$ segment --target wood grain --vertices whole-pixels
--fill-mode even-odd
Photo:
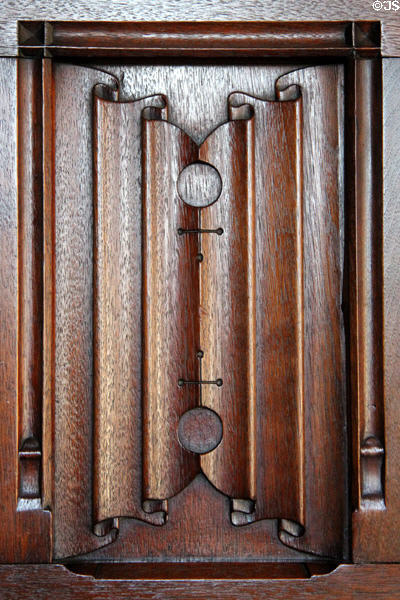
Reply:
[[[345,532],[348,520],[346,490],[347,475],[346,458],[345,413],[344,330],[341,306],[342,286],[344,197],[343,192],[343,98],[341,87],[343,72],[341,66],[323,66],[303,69],[282,77],[278,82],[278,89],[283,90],[292,83],[301,86],[303,106],[303,154],[306,159],[303,163],[303,237],[304,367],[303,391],[304,395],[305,475],[305,501],[304,536],[296,537],[284,531],[280,535],[281,540],[298,548],[330,556],[347,556]]]
[[[56,432],[55,510],[56,558],[90,550],[100,543],[110,542],[110,537],[98,541],[91,533],[94,520],[91,510],[91,478],[92,466],[91,449],[92,337],[92,280],[91,223],[93,218],[92,203],[90,124],[90,91],[95,83],[103,81],[113,85],[113,80],[102,73],[86,69],[75,79],[74,72],[82,68],[56,64],[55,77],[56,157],[55,200],[56,204],[56,280],[57,298],[55,320],[56,342],[55,388],[56,408],[55,416]],[[208,67],[180,67],[159,69],[155,72],[143,66],[139,70],[127,67],[125,80],[120,79],[120,100],[126,100],[130,84],[140,80],[139,97],[147,96],[147,86],[154,88],[154,77],[159,74],[162,88],[174,89],[174,102],[169,111],[178,123],[187,123],[198,139],[226,116],[226,99],[233,86],[241,85],[262,91],[268,84],[273,96],[273,81],[285,68],[252,68]],[[214,498],[215,509],[196,508],[193,498],[194,490],[189,487],[189,501],[182,498],[175,503],[175,522],[159,541],[158,549],[150,552],[171,552],[182,556],[186,547],[194,554],[209,554],[211,541],[204,541],[204,550],[199,549],[199,539],[208,540],[210,523],[203,515],[209,511],[211,516],[221,509]],[[244,546],[244,554],[264,556],[266,547],[271,548],[272,555],[297,558],[297,553],[285,548],[275,538],[275,524],[266,522],[256,528],[259,541],[259,548],[251,550],[250,538],[255,538],[252,531],[243,536],[231,524],[215,550],[215,557],[229,552],[240,557]],[[134,521],[130,522],[120,519],[119,545],[112,544],[104,556],[145,556],[154,542],[154,531]],[[217,84],[211,98],[196,94],[180,103],[177,98],[182,84],[189,79],[191,89],[196,90],[208,74]],[[98,446],[105,450],[105,465],[109,461],[114,441],[111,435]],[[123,481],[117,484],[104,472],[109,487],[104,496],[111,499],[113,490],[124,487]],[[112,131],[116,138],[123,137],[120,147],[125,148],[127,139],[122,125]],[[187,541],[182,540],[182,547],[171,541],[178,531],[186,531]],[[105,141],[117,153],[118,141],[107,134]],[[129,189],[124,187],[122,196],[116,201],[127,203]],[[117,188],[107,184],[107,193],[115,195]],[[116,177],[121,175],[114,166],[110,172]],[[227,517],[221,517],[223,523],[229,523],[229,504]],[[200,120],[199,102],[205,113]],[[75,114],[75,120],[68,119],[67,114]],[[180,511],[187,510],[184,522]],[[118,423],[116,417],[111,416],[111,423]],[[108,237],[107,250],[113,248]],[[111,345],[116,348],[117,341],[112,338]],[[122,102],[120,111],[128,110]],[[159,505],[146,507],[159,510]],[[77,135],[83,131],[88,138]],[[263,72],[263,80],[257,77]],[[114,70],[119,75],[119,67]]]
[[[222,235],[206,234],[201,236],[201,251],[204,258],[200,265],[200,347],[204,354],[201,362],[202,370],[202,379],[214,381],[221,377],[222,385],[204,385],[201,391],[201,404],[217,412],[223,423],[223,435],[220,445],[212,452],[201,457],[201,469],[215,486],[230,497],[237,499],[255,499],[255,412],[255,347],[254,296],[255,292],[254,221],[255,200],[254,193],[254,119],[231,120],[217,129],[200,146],[199,158],[214,166],[220,174],[223,186],[221,195],[216,202],[200,211],[201,227],[205,229],[223,229]]]
[[[129,516],[160,524],[163,516],[157,515],[152,519],[142,511],[142,418],[141,409],[142,387],[142,290],[141,273],[142,251],[142,191],[140,135],[141,127],[141,113],[146,105],[162,106],[163,98],[155,96],[131,103],[119,103],[103,99],[95,93],[94,100],[94,361],[94,523],[121,516]],[[98,528],[104,533],[104,524]]]
[[[384,486],[385,508],[379,510],[367,504],[360,504],[353,516],[353,559],[358,562],[377,561],[398,561],[400,556],[399,538],[397,534],[400,510],[399,491],[399,449],[400,445],[398,408],[399,404],[399,308],[398,304],[399,284],[398,260],[396,258],[399,248],[399,214],[398,205],[399,171],[396,165],[399,149],[400,122],[399,117],[398,82],[400,67],[398,60],[388,60],[383,63],[383,88],[385,92],[383,99],[383,157],[384,171],[383,204],[381,216],[383,220],[383,255],[384,259],[383,280],[383,313],[384,327],[383,331],[384,347],[384,399],[381,389],[377,395],[376,402],[384,402],[384,437],[385,449]],[[371,381],[365,389],[367,408],[375,403],[370,395],[373,390]],[[370,211],[380,210],[376,199],[369,206]],[[365,234],[370,230],[370,218],[364,220]],[[374,374],[374,365],[370,365],[373,369],[368,372],[363,371],[362,375]],[[372,323],[367,319],[365,325],[367,333]],[[374,94],[374,88],[367,88],[364,93]],[[375,238],[367,237],[365,243],[374,243]],[[375,185],[372,189],[374,196],[379,191]],[[373,176],[373,171],[366,171],[369,179]],[[373,109],[368,103],[363,110]],[[380,288],[374,288],[375,294],[379,294]],[[375,276],[373,271],[369,271],[369,277]],[[367,134],[372,135],[371,130],[367,128]],[[377,226],[381,222],[378,213]],[[365,65],[363,69],[374,67]],[[369,244],[369,252],[374,250]],[[366,307],[373,308],[369,302]]]
[[[142,57],[177,56],[199,57],[242,56],[284,56],[349,55],[376,54],[380,46],[380,29],[375,23],[329,22],[294,23],[270,22],[212,22],[204,23],[192,21],[183,22],[143,23],[88,22],[84,24],[73,22],[39,22],[20,21],[19,26],[20,55],[35,56],[42,52],[47,56],[59,57],[76,56]]]
[[[165,499],[175,495],[187,485],[199,471],[199,457],[182,447],[178,438],[179,419],[188,410],[195,408],[198,403],[199,391],[197,385],[178,386],[179,379],[195,381],[199,379],[199,361],[196,354],[199,349],[199,262],[195,259],[198,252],[197,234],[179,235],[178,229],[195,229],[198,225],[198,209],[189,206],[179,198],[177,186],[178,177],[182,169],[197,158],[197,146],[183,131],[163,120],[150,120],[143,118],[143,127],[143,312],[144,318],[143,341],[144,360],[143,369],[143,435],[144,439],[143,484],[143,499]]]
[[[25,1],[17,4],[8,0],[1,5],[0,16],[0,43],[2,55],[17,55],[17,20],[75,20],[119,21],[124,22],[128,20],[142,22],[167,21],[267,21],[347,21],[380,21],[382,25],[382,47],[384,56],[398,56],[400,51],[400,30],[396,10],[386,10],[375,11],[370,3],[360,0],[350,0],[345,4],[335,0],[328,3],[324,2],[317,5],[309,0],[300,0],[294,5],[287,6],[274,0],[266,0],[261,3],[254,0],[241,1],[237,0],[221,6],[207,0],[199,0],[195,5],[189,0],[180,1],[170,0],[162,4],[155,2],[150,3],[146,0],[112,0],[112,2],[101,0],[94,5],[90,0],[75,0],[71,3],[64,0],[56,3],[43,0]]]
[[[329,575],[317,575],[307,579],[249,579],[240,581],[226,578],[185,580],[180,579],[158,580],[99,580],[69,572],[65,566],[58,565],[34,566],[29,568],[19,565],[6,565],[0,567],[0,578],[2,585],[7,591],[9,600],[23,600],[30,598],[33,593],[42,600],[53,599],[55,594],[68,596],[71,600],[85,598],[100,600],[107,599],[111,596],[117,600],[126,600],[133,597],[146,599],[155,598],[174,600],[183,599],[248,600],[265,597],[266,592],[271,600],[279,600],[283,598],[299,598],[318,600],[352,598],[367,600],[371,597],[390,600],[397,600],[400,596],[399,588],[400,582],[399,565],[382,564],[384,565],[341,565]]]
[[[54,496],[51,507],[54,511],[54,556],[58,558],[80,553],[110,542],[114,538],[111,534],[100,539],[94,535],[91,498],[93,461],[92,457],[93,431],[92,415],[93,331],[93,210],[92,155],[92,119],[91,102],[93,85],[102,82],[114,88],[115,78],[92,69],[59,64],[54,67],[54,90],[53,95],[55,124],[55,177],[54,181],[55,223],[55,260],[53,285],[56,289],[55,308],[55,362],[54,371],[55,417],[54,452]]]
[[[0,250],[1,262],[0,285],[0,388],[1,408],[0,437],[2,444],[0,459],[0,517],[3,525],[0,532],[0,562],[42,562],[50,560],[50,513],[42,510],[39,495],[37,448],[26,448],[20,464],[18,460],[19,436],[31,431],[38,433],[36,384],[40,375],[37,371],[34,354],[29,354],[30,342],[37,343],[37,329],[28,326],[32,316],[32,305],[38,298],[41,289],[29,290],[29,281],[37,276],[35,251],[32,256],[33,264],[26,260],[37,239],[37,233],[31,226],[30,218],[37,208],[38,188],[33,184],[31,167],[34,171],[38,165],[28,160],[26,170],[18,171],[17,147],[25,156],[33,140],[38,141],[30,119],[36,108],[35,90],[32,96],[25,97],[25,105],[17,94],[25,89],[32,75],[33,64],[18,73],[16,60],[1,60],[0,71],[0,190]],[[19,338],[20,324],[27,339],[27,356],[19,363]],[[22,231],[26,234],[23,245],[19,247]],[[21,382],[26,386],[26,395],[21,388]],[[19,493],[22,497],[17,505]]]
[[[19,304],[18,375],[19,417],[18,443],[20,463],[19,476],[19,497],[40,504],[41,492],[42,443],[42,291],[42,220],[42,111],[41,62],[33,60],[18,61],[18,172],[19,210],[18,214],[19,228],[18,251],[19,265]]]

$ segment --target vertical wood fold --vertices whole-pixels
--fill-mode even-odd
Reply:
[[[55,262],[55,222],[54,157],[54,94],[53,67],[50,59],[42,59],[42,92],[43,96],[42,111],[42,153],[43,163],[42,172],[43,194],[43,339],[43,419],[42,423],[43,433],[43,470],[42,477],[43,503],[45,507],[53,507],[54,493],[54,464],[55,404]]]
[[[128,516],[161,524],[162,514],[148,515],[142,510],[142,382],[142,283],[141,279],[142,257],[142,196],[141,173],[141,112],[147,106],[161,107],[165,104],[161,96],[150,97],[127,103],[113,102],[100,97],[95,92],[94,99],[94,439],[94,481],[93,516],[96,532],[104,533],[104,521],[120,516]]]
[[[203,259],[200,266],[200,345],[204,355],[202,362],[202,379],[211,381],[222,378],[222,386],[210,385],[201,386],[201,404],[212,409],[220,416],[223,424],[223,436],[220,444],[215,450],[201,457],[202,470],[213,484],[232,499],[255,499],[254,403],[255,399],[255,326],[254,297],[255,293],[254,218],[254,122],[251,117],[231,121],[221,126],[210,135],[200,147],[199,158],[213,165],[218,170],[222,180],[222,191],[218,200],[213,204],[201,210],[201,228],[214,230],[222,227],[222,235],[210,234],[201,236]]]
[[[54,489],[52,503],[54,515],[54,558],[57,559],[88,552],[112,542],[115,538],[114,530],[99,538],[93,532],[93,394],[93,193],[93,88],[101,82],[115,90],[116,79],[107,73],[90,68],[51,62],[53,85],[49,101],[54,115],[54,154],[51,164],[55,165],[53,191],[55,218],[52,272],[54,278],[48,280],[48,290],[55,289],[53,334],[55,347],[53,376],[54,418]]]
[[[303,322],[304,472],[304,533],[297,532],[281,522],[280,539],[285,543],[300,550],[337,558],[347,555],[345,536],[347,524],[347,494],[345,385],[344,360],[344,332],[341,305],[342,298],[343,226],[343,122],[342,67],[329,65],[297,70],[277,80],[277,94],[284,96],[289,85],[299,85],[302,91],[303,115],[302,127],[303,143],[303,202],[302,214],[303,294]]]
[[[196,229],[198,225],[198,210],[184,203],[178,196],[177,181],[180,171],[197,158],[197,146],[183,131],[165,121],[143,117],[143,350],[143,496],[145,500],[161,500],[171,497],[188,485],[199,470],[199,457],[185,450],[180,444],[177,436],[179,420],[184,412],[198,405],[199,385],[188,385],[178,386],[178,379],[197,381],[199,377],[199,361],[196,354],[199,348],[199,262],[195,259],[198,252],[198,236],[194,234],[179,234],[178,229]]]

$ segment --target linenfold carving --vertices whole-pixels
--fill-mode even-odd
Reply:
[[[92,472],[92,512],[85,511],[87,548],[96,548],[115,540],[111,550],[101,556],[141,556],[149,551],[175,557],[170,541],[188,524],[193,556],[207,556],[207,545],[195,541],[213,521],[225,529],[217,548],[220,556],[229,556],[229,544],[236,545],[252,556],[252,537],[260,539],[278,556],[295,556],[297,551],[335,557],[341,555],[346,508],[345,487],[345,411],[341,293],[341,263],[343,204],[341,181],[342,157],[337,152],[341,118],[338,86],[342,71],[331,66],[301,69],[276,80],[274,100],[238,91],[227,95],[227,120],[205,135],[190,136],[173,122],[174,108],[163,93],[128,101],[125,89],[122,102],[117,90],[95,85],[93,97],[93,385],[92,424],[93,455],[85,463]],[[325,102],[334,107],[327,122],[312,119],[313,110],[322,113]],[[58,429],[65,423],[64,412],[57,412]],[[211,516],[206,520],[203,513],[212,497]],[[324,169],[318,164],[319,156],[325,156]],[[70,549],[59,546],[60,557]],[[321,438],[327,441],[321,456]],[[203,495],[195,503],[193,493]]]
[[[229,121],[212,132],[200,146],[181,130],[167,121],[168,103],[161,95],[125,103],[110,102],[95,94],[97,178],[95,206],[96,230],[95,275],[95,520],[99,523],[118,515],[127,515],[156,523],[162,523],[161,507],[167,510],[167,499],[179,493],[201,471],[217,489],[232,498],[232,521],[238,525],[269,517],[303,523],[302,405],[301,382],[302,338],[301,255],[296,251],[301,241],[301,206],[301,96],[295,86],[295,100],[270,102],[237,92],[228,97]],[[115,247],[110,247],[111,230],[120,221],[129,222],[133,215],[133,197],[141,198],[138,178],[133,182],[130,201],[118,202],[118,174],[110,169],[116,152],[122,156],[119,167],[139,173],[140,143],[143,201],[141,232],[133,226],[132,235],[142,235],[143,281],[134,280],[123,270],[135,252],[123,235]],[[208,407],[222,420],[222,438],[213,450],[200,456],[184,448],[177,434],[181,417],[197,407]],[[223,181],[218,199],[201,208],[182,201],[177,188],[180,176],[190,165],[210,165]],[[142,287],[143,332],[135,331],[135,317],[121,305],[134,287]],[[136,145],[127,156],[118,136],[119,149],[112,144],[112,122],[117,119],[130,124],[125,135],[134,136]],[[278,275],[286,283],[284,317],[272,313],[275,300],[269,281]],[[134,360],[132,339],[143,342],[142,398],[133,381]],[[294,445],[289,459],[271,485],[271,472],[280,445],[290,441]],[[286,362],[284,378],[268,367],[270,351]],[[123,461],[129,474],[124,487],[112,471]],[[273,209],[284,199],[287,209],[282,218]],[[108,360],[111,347],[122,360],[117,366]],[[270,349],[256,355],[256,346],[270,345]],[[284,164],[291,171],[291,177],[280,176]],[[115,330],[130,332],[121,339],[115,337]],[[272,414],[275,422],[274,435],[268,422]],[[235,357],[239,351],[243,358],[239,365]],[[265,156],[256,169],[256,157]],[[264,377],[270,384],[260,384]]]

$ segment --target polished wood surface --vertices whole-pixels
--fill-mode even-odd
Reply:
[[[0,562],[68,562],[71,572],[57,566],[0,568],[7,590],[21,597],[23,587],[41,598],[63,584],[70,594],[149,594],[173,597],[234,597],[300,593],[314,597],[400,596],[397,566],[383,563],[400,563],[398,483],[397,173],[398,139],[398,61],[380,58],[380,52],[396,54],[396,27],[387,27],[391,17],[373,9],[367,23],[354,6],[345,22],[338,8],[333,22],[303,22],[299,7],[297,23],[266,23],[247,5],[248,22],[199,22],[170,18],[163,24],[148,21],[145,25],[91,21],[86,25],[68,22],[59,10],[56,24],[47,15],[20,23],[9,46],[12,18],[0,32],[1,52],[39,58],[0,60],[2,193],[1,216],[1,391],[2,406],[0,470],[1,513]],[[72,64],[64,59],[75,54],[89,58],[90,51],[99,64]],[[293,60],[276,66],[259,60],[271,55]],[[144,57],[135,65],[129,54]]]
[[[380,10],[374,10],[372,3],[361,0],[350,0],[345,4],[336,0],[314,4],[307,0],[300,0],[295,4],[288,6],[281,1],[267,0],[261,3],[256,0],[235,0],[222,7],[209,0],[199,0],[195,5],[189,0],[180,1],[170,0],[161,4],[144,0],[111,0],[113,1],[99,0],[94,6],[92,0],[76,0],[72,2],[49,0],[35,0],[26,5],[4,2],[0,11],[1,34],[0,38],[2,55],[16,56],[18,52],[18,21],[26,22],[30,20],[36,21],[115,21],[123,23],[127,21],[135,21],[139,23],[154,22],[175,22],[179,21],[214,22],[280,22],[279,26],[284,22],[343,21],[376,21],[382,24],[382,47],[384,56],[399,56],[400,50],[398,15],[396,5],[379,5]],[[25,40],[28,44],[30,36],[44,38],[43,27],[39,26],[26,33]]]
[[[157,58],[161,56],[222,57],[229,56],[242,57],[297,56],[301,55],[314,56],[323,53],[328,56],[363,55],[376,55],[380,45],[380,22],[291,22],[287,23],[241,22],[215,23],[187,22],[144,23],[86,22],[84,32],[81,25],[70,22],[32,23],[24,21],[19,23],[19,55],[24,56],[39,56],[42,51],[44,56],[58,57],[65,56],[140,56]]]
[[[182,569],[177,566],[178,579],[154,580],[153,577],[146,579],[141,572],[140,579],[134,579],[131,575],[129,580],[97,579],[71,573],[66,567],[59,565],[48,565],[27,567],[22,565],[8,565],[0,566],[0,580],[10,600],[23,600],[30,598],[33,593],[42,600],[52,599],[56,595],[73,599],[90,598],[101,600],[111,598],[126,600],[133,597],[147,599],[156,597],[171,600],[185,599],[220,600],[264,598],[266,594],[273,600],[279,600],[283,597],[325,600],[329,598],[335,600],[346,598],[367,600],[372,597],[393,600],[400,598],[399,581],[399,565],[383,564],[379,565],[341,565],[329,575],[313,575],[306,579],[291,578],[287,579],[269,579],[267,566],[264,578],[238,579],[232,577],[231,569],[227,569],[227,579],[223,574],[214,579],[212,569],[208,578],[200,569],[201,576],[193,580],[182,578]],[[110,573],[110,567],[105,571],[106,575]]]

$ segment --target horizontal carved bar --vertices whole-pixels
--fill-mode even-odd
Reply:
[[[134,22],[113,23],[109,22],[87,22],[83,23],[58,21],[39,22],[19,21],[19,42],[21,54],[25,56],[43,51],[47,56],[110,55],[154,56],[167,55],[207,55],[221,56],[234,54],[246,56],[291,55],[299,52],[312,55],[320,53],[338,55],[349,54],[353,49],[372,51],[380,48],[380,28],[378,22],[368,21],[358,23],[349,21],[323,22],[289,22],[285,23],[271,22]]]

